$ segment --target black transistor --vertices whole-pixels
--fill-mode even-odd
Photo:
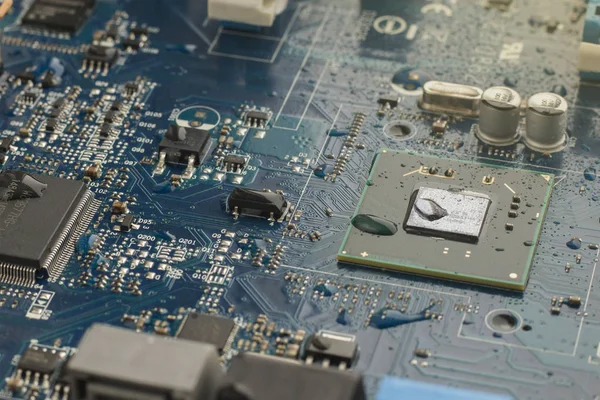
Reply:
[[[246,112],[245,117],[245,125],[253,127],[265,128],[270,118],[270,114],[263,111],[254,110]]]
[[[134,221],[134,216],[131,214],[127,214],[123,219],[120,224],[120,231],[123,232],[128,232],[132,229]]]
[[[137,50],[141,47],[143,42],[137,39],[133,39],[127,38],[122,41],[122,45],[125,50],[129,49],[133,50]]]
[[[124,107],[124,102],[120,100],[116,100],[111,104],[110,109],[112,111],[122,111]]]
[[[387,106],[390,108],[394,108],[398,106],[399,100],[399,96],[395,94],[388,94],[386,95],[382,95],[378,100],[378,104],[382,105],[383,106]]]
[[[113,124],[122,122],[123,118],[123,116],[120,112],[116,111],[109,111],[105,114],[104,118],[104,122]]]
[[[9,137],[2,139],[2,141],[0,143],[0,153],[5,153],[9,151],[13,141],[13,138]]]
[[[223,157],[222,164],[225,170],[232,172],[236,172],[242,170],[245,166],[247,161],[246,157],[239,155],[234,154],[230,154]]]
[[[58,128],[59,122],[57,119],[53,118],[49,118],[46,122],[46,128],[45,126],[46,131],[51,132],[53,132]]]
[[[132,81],[125,83],[124,87],[125,89],[125,93],[130,96],[136,94],[139,90],[140,88],[138,83],[136,82],[130,82]]]
[[[346,335],[335,332],[322,331],[315,334],[310,337],[305,349],[305,357],[308,363],[317,362],[330,365],[338,366],[344,369],[352,365],[358,354],[358,347],[354,336]]]
[[[108,123],[105,123],[101,125],[98,131],[98,132],[100,136],[105,138],[110,137],[113,132],[113,127],[112,125]]]
[[[29,82],[34,83],[36,83],[37,78],[35,74],[32,72],[28,71],[24,71],[17,74],[16,77],[18,79],[22,82],[25,83]]]
[[[134,34],[137,37],[144,35],[142,36],[148,36],[149,32],[148,28],[145,26],[135,26],[131,28],[130,29],[130,33]]]
[[[180,127],[176,125],[171,125],[159,145],[159,151],[161,158],[164,156],[164,162],[172,164],[189,164],[193,157],[193,166],[199,166],[210,147],[210,136],[208,132],[204,130],[194,128]]]
[[[107,47],[99,45],[90,45],[84,56],[84,63],[90,66],[94,66],[109,67],[113,65],[119,57],[120,53],[118,49],[111,47]]]

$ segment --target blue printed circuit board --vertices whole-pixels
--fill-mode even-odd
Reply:
[[[572,0],[292,0],[270,28],[255,28],[209,19],[205,0],[96,0],[78,21],[42,20],[29,10],[51,0],[4,1],[0,95],[0,399],[69,399],[62,371],[90,325],[102,323],[159,336],[196,335],[183,327],[191,315],[218,315],[233,323],[219,346],[221,363],[227,367],[239,352],[253,352],[328,366],[333,361],[309,354],[314,334],[354,343],[358,351],[338,366],[361,374],[368,399],[418,398],[418,389],[396,398],[390,376],[414,381],[405,387],[452,387],[447,398],[467,398],[464,389],[519,399],[600,399],[600,273],[596,273],[599,253],[600,85],[578,69],[580,42],[595,42],[596,3]],[[485,139],[483,110],[467,108],[488,88],[499,86],[521,96],[512,113],[518,126],[512,142],[498,145]],[[40,348],[62,357],[43,379],[22,378],[27,352]],[[451,211],[423,197],[425,183],[463,215],[459,228],[435,225]],[[559,99],[568,111],[558,116],[531,106],[535,93]],[[568,124],[548,143],[555,116]],[[458,90],[460,99],[444,104],[444,96]],[[407,208],[423,218],[413,226]],[[489,125],[498,126],[511,118],[507,114]]]

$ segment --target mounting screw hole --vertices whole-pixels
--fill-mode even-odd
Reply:
[[[384,126],[383,130],[386,135],[396,140],[402,141],[407,140],[411,138],[417,133],[417,129],[412,123],[405,121],[393,121]]]
[[[522,319],[519,314],[511,310],[505,309],[497,309],[488,313],[485,319],[485,323],[488,328],[495,333],[504,334],[509,334],[514,332],[521,328],[522,323]]]

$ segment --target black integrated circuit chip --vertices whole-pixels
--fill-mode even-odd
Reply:
[[[84,61],[88,64],[102,65],[108,67],[112,66],[117,60],[120,54],[119,50],[115,48],[98,45],[91,45],[86,52],[84,57]]]
[[[39,29],[72,33],[77,32],[85,22],[90,14],[95,4],[96,0],[35,0],[23,17],[21,24]]]
[[[221,351],[225,348],[236,326],[234,321],[230,319],[214,315],[203,314],[192,312],[186,316],[177,334],[177,338],[212,344]]]
[[[44,270],[51,276],[56,272],[60,272],[74,250],[73,238],[85,230],[98,206],[91,191],[81,182],[49,176],[35,175],[19,171],[9,171],[0,172],[0,282],[28,286],[35,284],[35,275]]]
[[[51,375],[59,366],[65,356],[61,353],[43,348],[34,347],[30,347],[22,354],[17,366],[17,367],[23,371],[29,371],[43,375]]]
[[[485,285],[523,291],[526,286],[553,185],[553,175],[519,169],[499,168],[494,166],[453,159],[447,159],[384,149],[375,159],[369,179],[338,255],[339,261]]]

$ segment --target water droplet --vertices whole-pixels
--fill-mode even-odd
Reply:
[[[346,309],[341,309],[339,312],[337,317],[336,320],[337,323],[345,326],[350,324],[350,323]]]
[[[582,244],[581,239],[573,237],[570,241],[567,242],[567,247],[569,247],[571,249],[576,250],[580,249]]]
[[[162,194],[174,192],[173,191],[175,190],[175,186],[172,185],[170,181],[165,181],[163,182],[158,184],[154,186],[153,187],[153,191],[156,193],[164,193]]]
[[[533,245],[533,241],[525,241],[523,244],[528,247],[534,246]]]
[[[315,176],[322,178],[333,172],[333,166],[327,164],[323,164],[318,166],[313,171]]]
[[[555,75],[555,71],[554,69],[550,67],[546,67],[545,69],[544,67],[544,73],[550,76],[551,76]]]
[[[557,84],[552,87],[551,92],[557,94],[561,96],[566,96],[567,94],[567,90],[565,86],[561,84]]]
[[[419,215],[424,219],[431,221],[435,221],[440,219],[448,215],[447,210],[442,207],[434,201],[430,199],[423,199],[421,198],[416,201],[414,205],[415,209]]]
[[[518,82],[519,81],[515,78],[513,77],[506,77],[504,80],[504,84],[505,86],[513,88],[517,86]]]
[[[402,92],[415,92],[419,89],[428,81],[432,80],[432,76],[425,71],[421,70],[417,70],[410,67],[405,67],[394,74],[392,78],[392,87],[396,90]]]
[[[352,220],[352,225],[358,229],[364,232],[376,235],[390,236],[395,234],[398,230],[397,224],[389,220],[372,215],[366,214],[357,214]]]
[[[334,286],[329,284],[320,284],[316,286],[315,285],[314,291],[324,296],[325,297],[329,297],[333,295],[337,290],[338,289]]]
[[[595,181],[597,177],[597,172],[595,168],[591,167],[584,169],[584,178],[589,181]]]

